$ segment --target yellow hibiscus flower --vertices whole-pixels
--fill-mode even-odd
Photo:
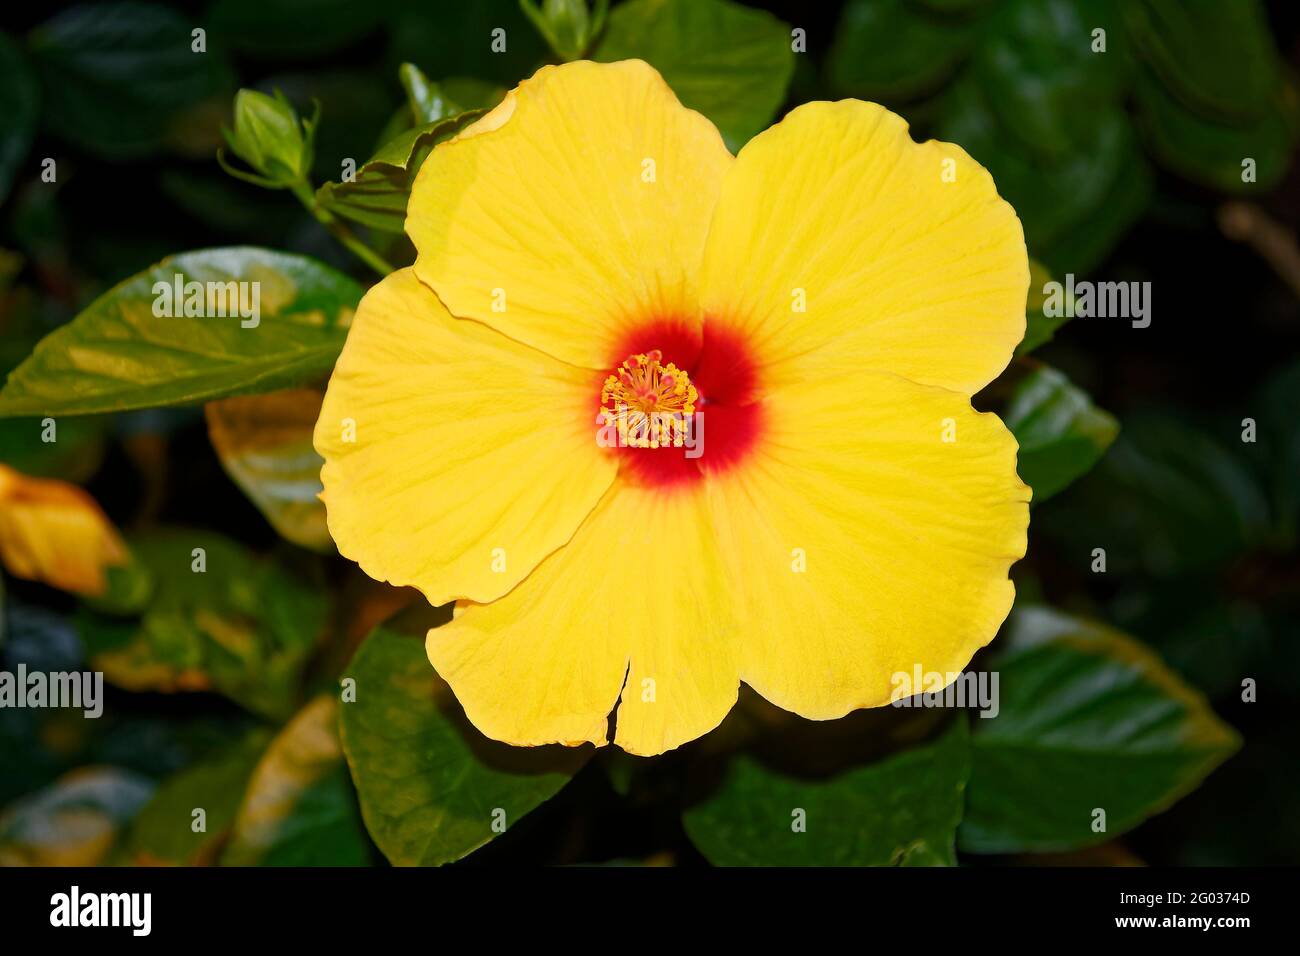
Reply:
[[[1015,475],[1016,442],[996,416],[973,411],[969,397],[1003,370],[1024,331],[1029,269],[1021,225],[984,170],[956,145],[913,142],[901,117],[863,101],[804,104],[732,157],[710,121],[681,105],[657,72],[641,61],[546,66],[462,135],[432,151],[414,184],[406,225],[418,260],[375,286],[361,303],[328,390],[316,432],[330,530],[340,550],[375,578],[419,588],[432,603],[458,602],[453,621],[428,633],[428,656],[483,734],[516,745],[607,743],[639,755],[659,754],[712,730],[733,706],[742,680],[774,704],[812,719],[830,719],[898,697],[897,673],[960,671],[997,630],[1013,603],[1008,567],[1025,553],[1029,490]]]

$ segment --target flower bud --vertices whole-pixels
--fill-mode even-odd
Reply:
[[[258,173],[260,177],[241,176],[262,185],[273,187],[286,187],[305,180],[313,162],[313,138],[315,119],[301,121],[293,107],[279,91],[272,97],[254,90],[241,89],[236,96],[234,106],[234,130],[222,129],[231,150]]]

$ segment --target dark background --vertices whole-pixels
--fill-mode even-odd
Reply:
[[[1193,794],[1118,842],[1070,861],[1194,864],[1294,863],[1300,859],[1300,568],[1295,535],[1300,461],[1295,452],[1300,403],[1300,290],[1289,288],[1253,245],[1226,238],[1215,216],[1227,197],[1154,166],[1155,188],[1149,208],[1085,277],[1152,282],[1153,324],[1134,330],[1126,322],[1072,321],[1037,356],[1065,372],[1121,421],[1121,436],[1098,469],[1033,513],[1029,556],[1014,572],[1022,594],[1040,593],[1055,605],[1110,622],[1149,642],[1243,734],[1246,746]],[[402,94],[395,66],[410,58],[433,77],[472,71],[466,50],[435,31],[379,26],[314,52],[313,25],[301,23],[302,48],[292,54],[234,55],[226,89],[195,108],[192,127],[137,155],[109,156],[42,131],[29,156],[59,158],[59,189],[33,188],[30,162],[0,210],[0,245],[25,257],[17,280],[36,297],[41,321],[50,327],[69,318],[104,288],[177,250],[246,242],[309,253],[365,279],[364,273],[287,194],[258,190],[225,177],[212,158],[236,86],[281,87],[297,101],[318,95],[324,110],[316,166],[324,180],[342,156],[368,156]],[[275,535],[220,469],[198,410],[123,415],[88,487],[122,528],[168,522],[218,528],[260,549],[273,547]],[[110,692],[111,719],[90,738],[67,744],[50,728],[0,724],[1,804],[44,783],[63,768],[92,760],[114,760],[160,776],[200,749],[207,729],[243,719],[216,698],[194,701]],[[620,801],[595,762],[536,816],[542,823],[512,832],[468,861],[635,859],[671,850],[679,861],[699,860],[682,833],[674,808],[652,800],[657,779],[671,786],[670,756],[642,782],[642,800]],[[66,602],[43,588],[9,580],[7,659],[73,660],[78,652]],[[816,71],[835,35],[841,3],[755,2],[808,31],[810,67],[801,63],[788,105],[829,95]],[[547,55],[510,0],[501,7],[511,27],[512,53],[487,67],[507,86]],[[1281,183],[1249,200],[1293,240],[1300,222],[1300,169],[1295,154]],[[1291,70],[1300,70],[1300,5],[1280,0],[1267,7],[1278,51]],[[8,5],[0,16],[5,32],[18,36],[50,16],[57,5]],[[1097,539],[1112,542],[1108,575],[1090,574],[1087,557]],[[1239,441],[1245,416],[1277,425],[1252,446]],[[1240,702],[1241,675],[1258,679],[1259,703]],[[925,132],[925,110],[889,102]],[[185,715],[185,733],[166,728],[171,715]],[[206,3],[174,5],[199,17]]]

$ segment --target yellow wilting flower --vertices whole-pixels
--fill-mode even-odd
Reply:
[[[0,563],[16,577],[42,582],[63,590],[93,596],[102,595],[106,586],[106,566],[127,564],[128,552],[117,531],[92,497],[79,487],[62,481],[33,478],[0,463]]]
[[[994,415],[973,412],[969,397],[1003,370],[1022,335],[1029,272],[1021,225],[983,168],[952,144],[913,142],[901,117],[858,100],[802,105],[732,158],[710,121],[681,105],[659,75],[642,61],[545,67],[470,129],[432,151],[415,182],[406,223],[418,260],[374,287],[362,302],[329,387],[315,434],[330,530],[340,550],[375,578],[417,587],[435,604],[458,600],[454,621],[428,634],[427,654],[481,732],[512,744],[606,742],[608,716],[616,709],[614,743],[635,754],[658,754],[708,732],[729,712],[742,679],[777,706],[824,720],[898,697],[897,673],[958,672],[995,633],[1014,600],[1007,568],[1025,553],[1029,490],[1015,476],[1016,441]],[[645,421],[667,401],[678,417]]]

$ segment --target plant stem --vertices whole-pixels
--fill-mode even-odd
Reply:
[[[293,192],[307,210],[344,246],[381,276],[385,277],[394,271],[394,267],[365,244],[344,224],[336,217],[317,203],[315,196],[310,187],[304,180],[291,187]]]

